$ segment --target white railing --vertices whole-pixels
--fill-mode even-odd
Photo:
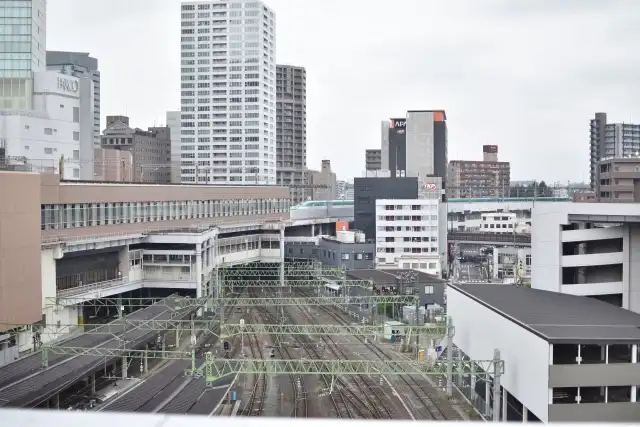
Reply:
[[[168,273],[160,271],[148,270],[144,270],[143,275],[143,280],[152,280],[175,281],[196,281],[196,275],[189,273],[182,273],[176,272]]]
[[[130,283],[127,278],[120,278],[107,281],[101,282],[60,290],[57,291],[57,297],[61,298],[68,297],[72,297],[83,294],[111,289],[117,287],[125,285]]]
[[[104,239],[111,238],[115,239],[126,238],[136,238],[143,237],[146,233],[139,231],[131,231],[129,232],[116,232],[99,234],[80,236],[72,236],[63,234],[50,236],[44,236],[40,239],[42,244],[64,243],[68,242],[73,243],[77,243],[85,241],[90,241],[98,239]]]

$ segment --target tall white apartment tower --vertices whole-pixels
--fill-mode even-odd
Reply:
[[[253,0],[183,2],[181,6],[181,182],[241,185],[276,185],[276,25],[274,12],[261,2]]]

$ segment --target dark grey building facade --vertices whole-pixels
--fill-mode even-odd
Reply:
[[[448,157],[448,135],[445,112],[441,110],[409,110],[406,118],[399,118],[391,119],[388,126],[382,125],[382,146],[381,155],[388,158],[381,158],[381,165],[387,165],[392,177],[400,176],[425,177],[442,177],[442,187],[446,189],[447,179]]]
[[[107,126],[101,138],[101,144],[102,148],[112,149],[131,152],[133,159],[133,180],[137,182],[158,183],[171,183],[171,136],[169,127],[150,127],[147,131],[129,126],[129,118],[125,116],[107,116]],[[195,157],[183,157],[182,162],[191,162],[195,163]],[[182,153],[182,156],[196,156],[193,152]]]
[[[368,241],[375,241],[376,235],[376,209],[375,202],[379,199],[418,199],[418,178],[414,177],[398,178],[367,177],[367,178],[354,178],[354,227],[359,230],[365,233],[365,236]]]
[[[370,269],[374,268],[374,263],[375,243],[349,243],[341,242],[331,237],[324,237],[319,239],[318,244],[308,243],[285,243],[285,253],[287,258],[295,258],[314,259],[319,261],[328,266],[341,267],[347,270]]]
[[[276,133],[276,163],[277,185],[289,186],[292,202],[297,204],[305,200],[304,184],[304,172],[307,166],[306,147],[306,71],[304,67],[285,65],[277,65],[276,80],[277,88],[276,121],[277,126]]]
[[[100,145],[101,122],[100,95],[100,72],[98,69],[98,60],[88,55],[90,53],[59,51],[46,51],[47,69],[80,78],[88,78],[92,80],[93,84],[94,110],[94,145]]]

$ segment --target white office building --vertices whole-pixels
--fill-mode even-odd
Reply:
[[[180,148],[181,134],[181,120],[180,111],[168,111],[166,114],[166,124],[170,130],[170,149],[171,157],[170,161],[171,169],[171,183],[181,183],[181,178],[180,174],[181,170],[181,152]]]
[[[181,4],[181,180],[186,183],[190,182],[239,185],[276,184],[276,25],[274,12],[261,2],[245,0],[186,2]]]
[[[58,172],[61,158],[65,158],[63,174],[66,179],[93,179],[94,137],[93,133],[94,113],[93,82],[88,78],[79,78],[46,70],[46,1],[42,0],[0,1],[0,58],[0,154],[2,167],[8,169]]]
[[[0,115],[0,143],[4,151],[6,167],[10,169],[55,173],[59,172],[60,159],[65,158],[63,174],[65,179],[79,179],[92,180],[94,172],[93,118],[93,85],[90,79],[80,79],[55,72],[37,72],[33,77],[32,110],[1,110]]]
[[[431,274],[440,276],[442,272],[440,252],[445,251],[446,247],[441,248],[439,239],[440,231],[440,202],[438,198],[414,199],[408,200],[382,199],[376,200],[376,268],[412,268]]]

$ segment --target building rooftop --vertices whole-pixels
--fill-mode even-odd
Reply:
[[[623,344],[640,342],[640,314],[629,311],[590,297],[577,296],[521,287],[479,283],[465,285],[459,284],[449,285],[454,289],[553,344],[571,343],[594,344]]]
[[[433,275],[414,270],[408,269],[380,270],[370,269],[349,270],[346,275],[353,279],[362,280],[370,280],[376,285],[382,286],[389,285],[397,286],[400,283],[402,275],[408,275],[415,274],[417,278],[417,283],[424,283],[443,282],[445,281]]]

